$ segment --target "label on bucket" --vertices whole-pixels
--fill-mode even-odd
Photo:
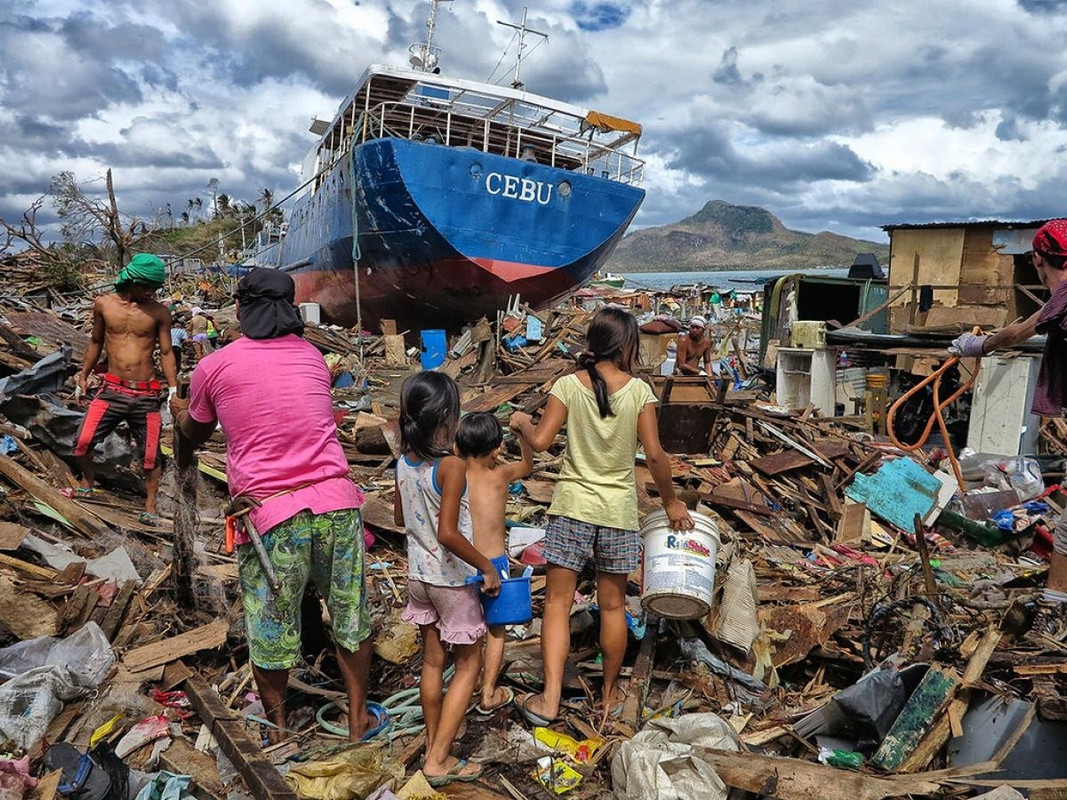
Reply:
[[[697,532],[658,531],[645,536],[643,595],[643,605],[659,615],[679,619],[691,619],[706,615],[710,609],[714,591],[716,544],[715,540]]]

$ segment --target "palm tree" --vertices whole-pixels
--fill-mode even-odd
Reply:
[[[188,211],[183,211],[180,216],[181,221],[183,226],[188,226],[190,220],[190,216]]]
[[[230,216],[234,210],[231,204],[231,200],[228,194],[224,193],[220,193],[216,200],[217,212],[219,216]]]
[[[273,206],[273,191],[268,188],[261,189],[259,200],[263,201],[264,213],[268,211]]]

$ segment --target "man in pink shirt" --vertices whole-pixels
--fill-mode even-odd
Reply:
[[[294,305],[294,284],[289,274],[273,269],[255,269],[238,282],[237,315],[244,337],[200,360],[192,375],[189,401],[171,400],[175,424],[197,445],[207,440],[220,424],[227,438],[227,477],[232,498],[250,498],[258,504],[248,515],[262,541],[280,585],[273,590],[248,536],[237,537],[239,574],[251,663],[268,719],[279,729],[270,737],[275,741],[286,728],[284,696],[290,670],[300,658],[300,611],[304,588],[312,581],[327,602],[349,703],[349,735],[353,742],[368,738],[388,726],[388,715],[380,705],[365,702],[372,646],[367,641],[371,630],[364,589],[364,540],[360,511],[364,494],[348,477],[348,463],[339,442],[332,410],[330,371],[320,353],[302,338],[303,324]]]

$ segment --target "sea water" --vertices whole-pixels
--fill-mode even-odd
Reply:
[[[733,290],[748,293],[762,290],[762,286],[768,281],[781,276],[800,273],[828,277],[847,277],[848,268],[832,268],[818,267],[788,270],[735,270],[620,273],[626,280],[626,288],[663,290],[678,285],[704,285],[723,290]]]

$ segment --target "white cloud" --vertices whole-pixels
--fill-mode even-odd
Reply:
[[[530,9],[530,26],[549,32],[550,41],[532,51],[523,71],[529,89],[644,123],[647,200],[636,224],[660,224],[686,217],[709,199],[765,204],[789,224],[877,237],[879,222],[993,214],[1021,218],[1061,213],[1062,151],[1067,144],[1067,56],[1057,44],[1067,32],[1067,11],[1027,11],[1013,0],[964,0],[950,5],[907,0],[886,4],[837,0],[797,4],[733,0],[543,1]],[[0,174],[14,177],[0,187],[0,215],[10,213],[62,168],[90,177],[113,165],[125,202],[184,202],[215,176],[228,194],[251,200],[264,185],[283,195],[297,183],[297,167],[314,138],[305,132],[310,116],[330,116],[367,63],[406,63],[407,45],[424,35],[426,3],[417,0],[218,0],[214,2],[46,0],[23,4],[0,0]],[[437,35],[446,71],[475,80],[487,78],[513,35],[496,20],[517,20],[522,5],[511,0],[462,0],[442,4]]]

